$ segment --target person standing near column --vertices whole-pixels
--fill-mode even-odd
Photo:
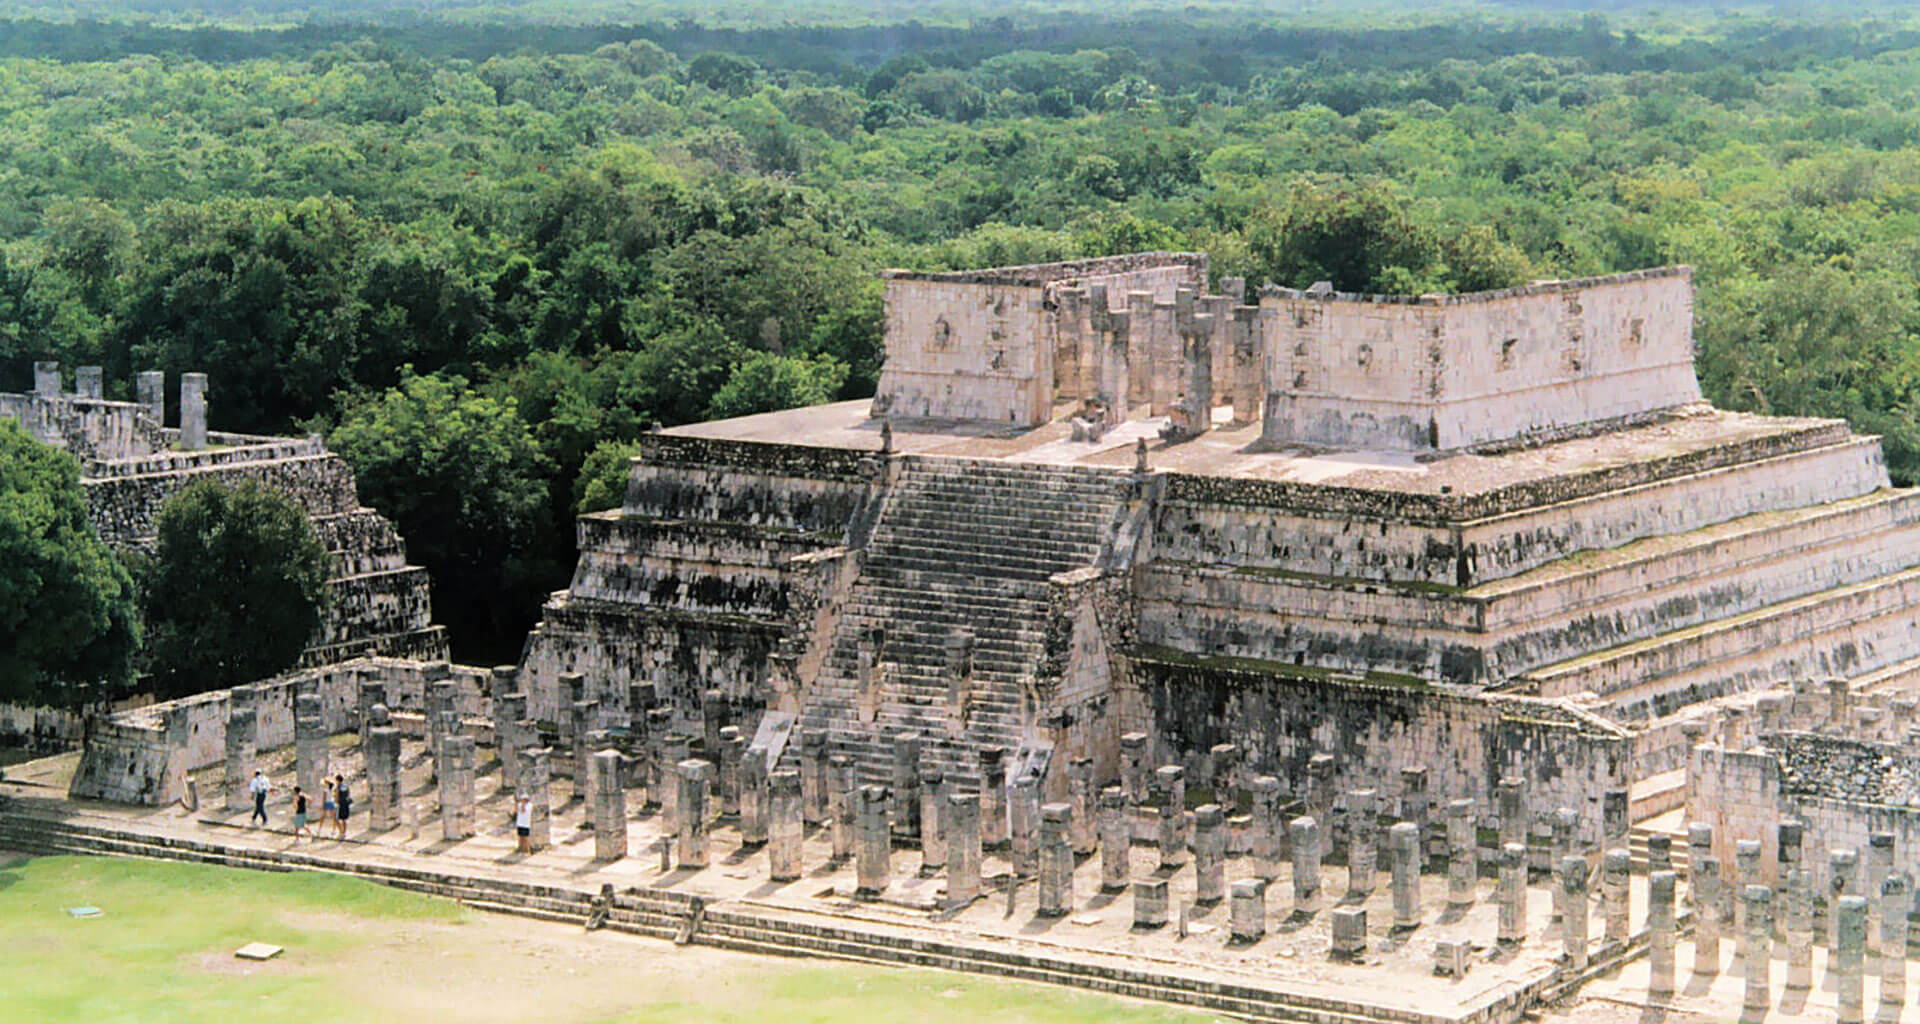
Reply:
[[[253,809],[250,819],[250,824],[256,820],[263,827],[268,824],[266,809],[266,797],[272,787],[270,782],[261,770],[257,769],[249,783],[249,790],[253,798]]]

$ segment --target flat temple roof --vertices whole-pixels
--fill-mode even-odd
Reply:
[[[1164,252],[1154,251],[1063,262],[950,271],[916,271],[901,269],[890,269],[883,272],[883,277],[890,280],[914,280],[1030,286],[1041,286],[1051,282],[1171,266],[1195,267],[1204,270],[1208,264],[1208,254],[1195,252]]]

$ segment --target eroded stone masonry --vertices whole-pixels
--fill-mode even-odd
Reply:
[[[1231,947],[1260,979],[1259,949],[1311,950],[1352,993],[1341,1019],[1506,1019],[1634,960],[1630,999],[1714,1001],[1717,988],[1674,984],[1679,931],[1693,930],[1695,974],[1718,976],[1722,932],[1738,942],[1731,1006],[1762,1007],[1779,983],[1804,986],[1817,930],[1843,1018],[1857,1010],[1863,928],[1876,949],[1901,950],[1920,859],[1920,628],[1920,495],[1890,486],[1878,440],[1837,421],[1733,414],[1704,404],[1692,371],[1690,271],[1677,267],[1459,296],[1376,296],[1210,284],[1204,255],[1151,253],[1043,266],[886,275],[886,365],[876,398],[673,429],[645,437],[621,508],[582,517],[572,585],[552,596],[517,665],[481,671],[429,659],[365,659],[121,717],[86,749],[73,792],[152,804],[183,796],[191,772],[244,752],[297,745],[302,705],[311,730],[362,732],[372,792],[397,792],[400,727],[436,760],[447,843],[474,834],[474,772],[536,801],[536,847],[560,842],[549,817],[575,813],[603,863],[651,835],[665,870],[705,873],[719,841],[768,851],[766,885],[794,881],[816,845],[856,900],[896,899],[904,850],[939,895],[912,904],[940,921],[1033,879],[1037,920],[1124,900],[1136,938],[1220,911],[1202,948]],[[1359,977],[1379,958],[1406,963],[1437,978],[1488,977],[1447,1011],[1408,1017]],[[127,428],[46,432],[91,441],[89,488],[113,488],[115,460],[208,458],[118,451],[152,419],[128,412]],[[42,425],[113,405],[51,389],[20,414]],[[142,492],[103,489],[102,532],[137,536]],[[1158,940],[1112,939],[1086,919],[1083,946],[1161,956]],[[324,466],[332,458],[299,442],[233,439]],[[1876,960],[1882,1001],[1897,996],[1896,955]]]

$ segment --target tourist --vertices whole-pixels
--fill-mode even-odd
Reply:
[[[321,817],[319,822],[320,830],[327,830],[335,824],[337,815],[334,781],[330,779],[323,779],[324,788]]]
[[[293,834],[297,837],[304,831],[311,842],[316,837],[307,822],[308,814],[308,797],[297,784],[293,790],[294,803],[293,826]]]
[[[521,795],[516,799],[514,821],[518,842],[517,851],[524,854],[531,853],[531,800],[529,796]]]
[[[257,769],[248,786],[253,798],[253,811],[250,817],[250,825],[255,819],[263,827],[268,824],[266,809],[266,797],[272,786],[261,770]]]
[[[347,825],[351,808],[352,798],[346,781],[342,775],[336,777],[336,797],[337,815],[336,822],[338,838],[344,840],[347,835]]]

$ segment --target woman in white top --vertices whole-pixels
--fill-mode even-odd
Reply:
[[[518,839],[518,851],[523,854],[532,852],[530,843],[531,823],[531,799],[523,795],[516,799],[514,822]]]

